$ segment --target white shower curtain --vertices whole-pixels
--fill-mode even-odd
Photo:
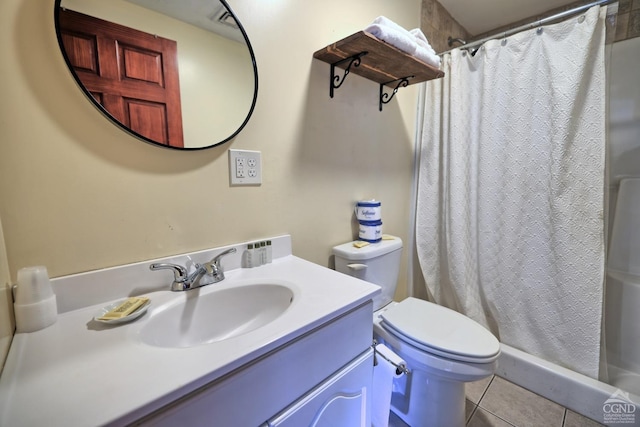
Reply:
[[[474,56],[457,49],[443,57],[444,78],[427,83],[421,144],[416,224],[416,248],[427,286],[435,301],[455,309],[486,326],[506,344],[597,379],[598,375],[604,272],[605,86],[604,46],[606,8],[593,7],[580,17],[485,43]]]

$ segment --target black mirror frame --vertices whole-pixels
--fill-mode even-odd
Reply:
[[[182,151],[194,151],[212,148],[223,144],[229,141],[239,134],[247,124],[253,113],[257,101],[258,89],[258,73],[255,55],[247,34],[244,28],[233,11],[228,4],[226,0],[218,0],[227,10],[231,15],[237,24],[243,36],[249,52],[254,72],[254,85],[255,87],[252,102],[246,117],[237,130],[229,136],[221,141],[213,144],[200,147],[175,147],[161,144],[130,129],[118,120],[101,105],[91,94],[86,88],[75,71],[69,59],[63,44],[62,35],[60,27],[59,11],[61,7],[61,0],[55,0],[54,9],[54,20],[56,33],[58,44],[66,64],[74,79],[82,91],[95,107],[100,111],[113,123],[129,134],[145,142],[159,147]]]

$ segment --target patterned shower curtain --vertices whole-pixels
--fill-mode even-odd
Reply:
[[[416,249],[428,289],[434,301],[457,310],[486,326],[504,343],[589,376],[598,377],[604,274],[605,105],[605,8],[595,7],[582,15],[557,24],[522,32],[505,39],[486,42],[474,56],[458,49],[443,57],[444,78],[427,83],[421,144],[416,226]]]

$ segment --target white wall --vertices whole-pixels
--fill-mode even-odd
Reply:
[[[407,241],[417,88],[411,86],[400,91],[383,112],[378,112],[378,85],[352,74],[331,100],[328,93],[329,65],[312,59],[313,52],[361,29],[381,14],[410,29],[420,25],[420,0],[349,0],[231,0],[231,6],[240,18],[253,44],[259,71],[259,94],[255,114],[245,129],[231,144],[200,152],[178,152],[145,144],[123,133],[91,106],[76,86],[60,54],[56,40],[53,19],[53,0],[3,0],[0,4],[0,131],[0,212],[4,232],[10,277],[14,282],[18,268],[44,264],[52,277],[286,233],[292,234],[294,254],[318,264],[329,265],[331,247],[356,237],[353,207],[355,200],[375,197],[383,202],[384,232],[398,235]],[[229,187],[227,150],[231,148],[263,151],[263,184],[259,187]],[[400,299],[406,294],[402,285],[397,295]]]
[[[622,41],[613,44],[611,57],[610,114],[609,178],[611,190],[609,220],[611,229],[620,178],[626,176],[640,176],[640,80],[637,73],[640,68],[640,36]]]

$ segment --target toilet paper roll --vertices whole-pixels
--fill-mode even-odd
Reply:
[[[382,239],[382,221],[359,221],[359,239],[367,242],[374,243],[379,243]]]
[[[363,201],[359,201],[356,203],[355,212],[356,218],[360,221],[377,221],[381,220],[381,202],[374,200]]]
[[[388,427],[392,389],[394,379],[402,375],[402,372],[398,373],[395,364],[406,366],[405,361],[383,344],[379,344],[374,348],[378,353],[376,356],[377,364],[374,368],[373,378],[372,393],[373,398],[372,405],[372,427]]]
[[[56,296],[54,295],[44,300],[30,304],[24,304],[14,303],[14,308],[16,323],[16,332],[33,332],[47,327],[55,323],[57,319],[57,309]]]
[[[398,355],[390,349],[384,344],[378,344],[375,348],[380,355],[389,362],[396,367],[401,367],[406,368],[406,362]],[[394,372],[394,378],[398,378],[404,374],[401,370],[396,369],[396,372]]]

